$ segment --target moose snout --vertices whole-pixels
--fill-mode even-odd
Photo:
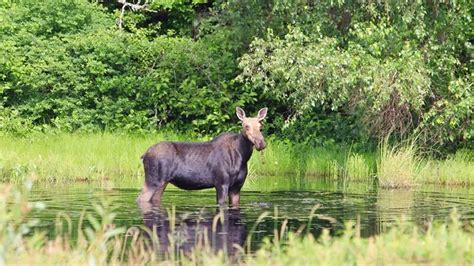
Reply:
[[[265,149],[266,145],[265,141],[262,139],[260,140],[256,140],[255,143],[255,147],[257,151],[261,151],[261,150]]]

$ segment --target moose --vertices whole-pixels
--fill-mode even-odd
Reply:
[[[164,141],[151,146],[142,157],[145,175],[145,181],[141,192],[137,199],[138,202],[151,202],[155,204],[160,204],[165,188],[169,182],[179,188],[187,190],[197,190],[215,187],[217,204],[224,205],[228,197],[231,206],[238,207],[240,203],[240,191],[246,179],[248,170],[247,163],[251,156],[254,147],[259,152],[267,146],[261,131],[261,122],[267,115],[267,108],[263,108],[258,111],[257,117],[247,117],[244,110],[237,106],[236,114],[242,123],[241,133],[224,133],[207,142],[174,142]]]

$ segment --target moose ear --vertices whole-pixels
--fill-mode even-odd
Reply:
[[[242,108],[238,107],[236,109],[236,114],[239,119],[243,121],[246,117],[245,112]]]
[[[258,113],[258,117],[257,115],[258,121],[259,121],[263,120],[266,116],[267,114],[268,108],[265,107],[265,108],[260,109]]]

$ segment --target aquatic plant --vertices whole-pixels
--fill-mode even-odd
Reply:
[[[367,238],[360,237],[359,228],[355,222],[347,222],[344,234],[339,237],[332,237],[326,229],[318,239],[310,235],[301,236],[294,232],[290,232],[287,236],[286,241],[279,246],[275,245],[275,241],[267,240],[261,249],[256,252],[255,256],[247,256],[245,262],[251,265],[307,265],[311,262],[320,265],[379,265],[416,264],[439,265],[469,265],[474,263],[474,255],[472,251],[474,244],[473,232],[468,232],[463,229],[455,210],[451,215],[450,223],[439,225],[428,224],[423,230],[402,219],[391,229],[386,233]],[[473,230],[471,224],[468,230]]]

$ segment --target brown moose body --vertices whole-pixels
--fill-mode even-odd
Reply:
[[[248,170],[247,163],[252,154],[253,146],[258,150],[264,149],[266,145],[261,130],[261,121],[266,117],[267,108],[261,109],[258,113],[257,117],[247,118],[242,108],[237,108],[237,116],[242,122],[243,127],[240,133],[223,133],[209,142],[161,142],[150,147],[142,157],[145,174],[145,183],[137,201],[160,204],[163,193],[168,183],[172,184],[182,189],[193,190],[216,188],[216,202],[221,205],[225,203],[227,196],[232,206],[238,206],[240,202],[240,191],[246,179]]]

